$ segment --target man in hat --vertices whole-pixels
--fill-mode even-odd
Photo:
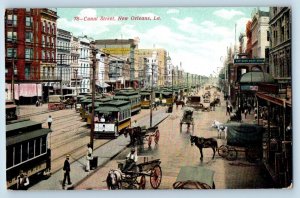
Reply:
[[[20,190],[27,190],[27,186],[29,185],[29,180],[27,176],[23,171],[24,170],[20,170],[20,173],[18,177],[17,178],[17,189]]]
[[[138,159],[137,157],[136,150],[133,148],[132,148],[130,153],[128,154],[126,158],[126,162],[124,167],[123,170],[124,172],[129,171],[135,166]]]
[[[71,172],[70,167],[69,159],[70,155],[68,155],[67,154],[66,159],[64,162],[64,168],[63,166],[64,175],[63,181],[62,185],[64,189],[65,185],[66,180],[68,181],[68,185],[72,185],[70,178],[70,170]]]

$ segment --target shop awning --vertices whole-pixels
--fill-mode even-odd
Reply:
[[[292,102],[290,101],[288,101],[285,99],[278,98],[270,95],[266,93],[257,92],[256,95],[257,97],[270,102],[281,106],[287,106],[291,107],[292,106]]]

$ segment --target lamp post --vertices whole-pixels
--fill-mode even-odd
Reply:
[[[153,103],[153,85],[154,71],[154,64],[152,64],[151,71],[152,69],[151,76],[151,93],[150,108],[150,127],[152,127],[152,111],[153,105],[152,107]]]

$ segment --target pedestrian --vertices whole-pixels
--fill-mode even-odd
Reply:
[[[132,128],[138,127],[137,126],[137,120],[134,120],[133,125],[132,123]]]
[[[39,100],[37,99],[36,103],[36,107],[40,106],[39,105]]]
[[[87,160],[86,163],[86,172],[89,172],[91,168],[90,164],[91,166],[91,161],[93,158],[91,154],[89,153],[88,152],[86,159]]]
[[[247,115],[248,113],[248,112],[247,108],[245,108],[244,110],[245,120]]]
[[[64,176],[62,186],[64,189],[65,185],[66,179],[68,183],[68,185],[72,185],[70,177],[70,171],[71,171],[70,167],[69,158],[71,156],[67,155],[65,160],[64,163],[63,169],[64,173]]]
[[[27,176],[23,171],[24,170],[20,170],[20,173],[18,177],[17,178],[17,189],[20,190],[27,190],[27,188],[29,184],[29,180]]]
[[[49,130],[50,128],[51,130],[51,127],[53,120],[50,114],[47,120]]]

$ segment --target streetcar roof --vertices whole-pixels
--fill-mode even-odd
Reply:
[[[205,183],[212,187],[213,185],[214,179],[213,179],[215,171],[202,167],[184,166],[185,167],[181,167],[180,171],[177,177],[176,182],[182,182],[189,181],[200,182]]]
[[[6,132],[14,131],[15,130],[20,129],[24,129],[24,128],[33,126],[37,125],[41,125],[41,123],[30,120],[24,120],[26,121],[22,121],[16,122],[6,125]]]
[[[40,129],[28,132],[13,136],[9,137],[6,138],[6,146],[14,145],[15,144],[32,139],[34,138],[43,136],[51,132],[51,129],[43,128],[44,129]]]

